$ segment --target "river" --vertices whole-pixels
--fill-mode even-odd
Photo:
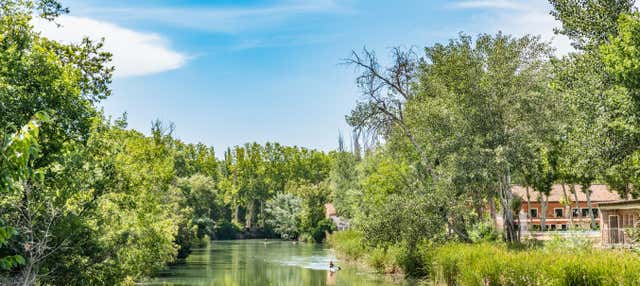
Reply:
[[[407,281],[394,282],[388,277],[369,272],[352,265],[342,263],[337,259],[333,251],[320,244],[293,243],[288,241],[270,240],[235,240],[233,241],[213,241],[209,247],[201,249],[195,249],[184,262],[170,267],[146,285],[244,285],[258,286],[263,285],[372,285],[406,285]],[[343,267],[340,271],[333,273],[327,271],[330,260]]]

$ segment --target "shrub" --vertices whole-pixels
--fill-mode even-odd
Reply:
[[[304,242],[314,243],[315,241],[313,237],[310,233],[302,233],[298,238],[299,241]]]
[[[492,221],[483,221],[473,226],[473,227],[469,232],[470,239],[474,242],[493,241],[497,241],[500,237],[500,233],[494,227]]]
[[[353,230],[347,230],[335,232],[329,236],[327,240],[328,244],[340,254],[351,260],[357,260],[363,257],[366,252],[367,251],[362,243],[363,236],[360,232]]]
[[[367,264],[374,268],[377,272],[389,274],[392,273],[397,273],[401,272],[400,266],[398,262],[400,257],[402,257],[402,247],[393,246],[392,247],[386,248],[378,247],[367,250],[366,260]]]

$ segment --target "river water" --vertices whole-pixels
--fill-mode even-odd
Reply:
[[[332,251],[323,245],[317,244],[293,243],[288,241],[270,240],[236,240],[232,241],[213,241],[209,247],[201,249],[195,249],[184,263],[170,267],[149,283],[144,284],[157,285],[219,285],[232,286],[249,285],[253,286],[266,285],[367,285],[373,286],[384,285],[404,285],[405,281],[395,282],[388,277],[369,272],[352,265],[348,265],[340,262]],[[331,260],[343,268],[339,271],[334,273],[328,272],[328,265]]]

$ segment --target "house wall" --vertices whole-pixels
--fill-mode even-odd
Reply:
[[[546,213],[546,225],[550,227],[551,225],[555,226],[559,226],[563,225],[568,226],[571,222],[570,215],[572,211],[576,206],[575,202],[572,202],[570,207],[566,207],[559,202],[555,201],[549,201]],[[573,217],[573,224],[590,224],[590,216],[582,216],[582,209],[587,209],[588,205],[587,202],[578,202],[579,215]],[[542,206],[540,202],[536,201],[531,201],[531,209],[537,209],[538,213],[538,218],[529,218],[528,223],[532,225],[540,225],[542,216]],[[522,212],[529,215],[529,209],[525,198],[522,205]],[[555,209],[563,209],[563,215],[559,217],[555,215]],[[598,202],[592,202],[592,209],[598,209]],[[600,224],[600,217],[598,213],[595,217],[596,224]]]
[[[600,219],[602,222],[601,232],[602,242],[605,245],[616,244],[612,240],[612,235],[617,235],[613,233],[617,233],[619,239],[617,243],[622,244],[627,244],[631,243],[630,239],[625,230],[628,228],[635,227],[640,219],[640,210],[636,209],[605,209],[601,210]],[[610,216],[618,216],[618,229],[611,228],[609,220]]]

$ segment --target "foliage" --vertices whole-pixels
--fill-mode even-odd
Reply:
[[[266,203],[267,224],[271,226],[276,233],[280,235],[284,239],[296,239],[300,232],[299,228],[300,224],[300,219],[302,207],[302,200],[299,198],[291,194],[280,193]]]
[[[197,237],[201,238],[207,235],[212,235],[214,221],[220,218],[221,199],[218,197],[215,182],[212,178],[199,173],[197,173],[187,178],[182,178],[178,180],[177,185],[185,199],[181,208],[191,208],[193,212],[191,215],[193,218],[193,223],[197,228]]]
[[[39,127],[41,122],[48,120],[47,114],[40,113],[16,134],[2,134],[2,141],[0,147],[0,175],[0,187],[2,190],[1,196],[8,196],[20,192],[20,183],[37,175],[33,171],[31,166],[39,151],[38,144]],[[0,271],[10,270],[15,267],[26,264],[25,257],[19,254],[4,255],[6,251],[0,251]],[[12,238],[19,234],[15,228],[9,225],[5,225],[4,220],[0,219],[0,250],[4,250],[7,246]]]
[[[510,193],[513,182],[532,187],[546,204],[553,183],[581,184],[590,203],[589,184],[601,180],[624,196],[636,196],[640,181],[640,108],[640,17],[630,0],[603,1],[550,0],[553,16],[563,24],[556,32],[570,37],[577,52],[558,58],[554,57],[550,46],[538,37],[481,34],[476,37],[461,34],[456,38],[418,50],[393,48],[388,67],[379,62],[374,52],[366,49],[345,61],[361,72],[355,81],[364,95],[346,119],[356,135],[353,152],[347,151],[340,136],[338,150],[329,153],[275,143],[249,143],[227,149],[220,161],[213,148],[201,143],[189,144],[172,137],[173,126],[154,121],[149,136],[126,128],[126,114],[112,122],[101,114],[97,105],[109,95],[113,68],[101,42],[59,43],[42,37],[30,24],[35,16],[51,20],[69,11],[56,1],[7,0],[0,3],[0,185],[0,283],[55,285],[118,285],[143,280],[177,259],[186,257],[193,246],[206,244],[208,238],[226,239],[275,233],[286,239],[321,242],[335,227],[325,216],[325,204],[333,203],[339,215],[350,220],[354,229],[330,235],[329,244],[352,259],[365,261],[382,273],[398,272],[417,277],[434,277],[450,285],[637,285],[640,266],[634,253],[591,250],[591,242],[575,237],[552,239],[543,249],[487,244],[500,236],[493,227],[495,201],[499,201],[505,227],[504,238],[511,243],[520,240],[514,224],[523,201]],[[374,142],[361,152],[358,135]],[[475,243],[443,245],[447,241]],[[638,237],[634,229],[628,235]]]
[[[368,251],[364,244],[363,235],[361,232],[353,230],[347,230],[335,232],[328,237],[327,241],[330,246],[338,252],[338,254],[343,255],[348,259],[357,260],[363,257]]]
[[[564,35],[570,38],[574,47],[580,49],[585,49],[596,48],[601,44],[606,43],[610,34],[616,34],[618,29],[616,22],[621,14],[631,12],[635,0],[589,0],[585,1],[573,0],[549,0],[553,7],[551,14],[562,23],[561,28],[555,29],[556,33]]]
[[[300,184],[289,184],[287,187],[287,192],[296,195],[302,199],[302,206],[300,214],[300,223],[299,227],[301,235],[301,240],[313,242],[322,242],[325,238],[325,233],[333,231],[333,223],[325,217],[325,205],[328,201],[329,191],[325,183],[317,184],[312,184],[302,183]]]
[[[500,234],[494,227],[492,222],[488,221],[481,221],[474,226],[469,232],[470,239],[475,243],[486,242],[492,242],[496,241],[500,238]]]
[[[354,210],[351,208],[356,205],[358,200],[357,191],[357,158],[355,154],[345,151],[343,144],[342,137],[340,137],[338,152],[334,153],[335,159],[334,159],[329,178],[331,193],[331,200],[339,216],[350,218],[354,216]]]
[[[424,196],[398,195],[390,195],[387,200],[379,209],[373,210],[369,220],[362,225],[365,240],[374,245],[386,245],[396,243],[407,243],[409,247],[414,247],[423,239],[435,239],[439,235],[443,233],[443,229],[446,224],[438,214],[439,206],[436,201]]]
[[[235,239],[240,232],[241,234],[241,227],[229,221],[225,220],[221,220],[215,223],[214,229],[215,237],[216,239],[225,240]]]
[[[566,236],[553,235],[550,240],[545,242],[545,248],[551,251],[557,250],[558,251],[588,251],[593,249],[594,243],[589,237],[586,237],[578,232],[579,233],[572,233]]]

